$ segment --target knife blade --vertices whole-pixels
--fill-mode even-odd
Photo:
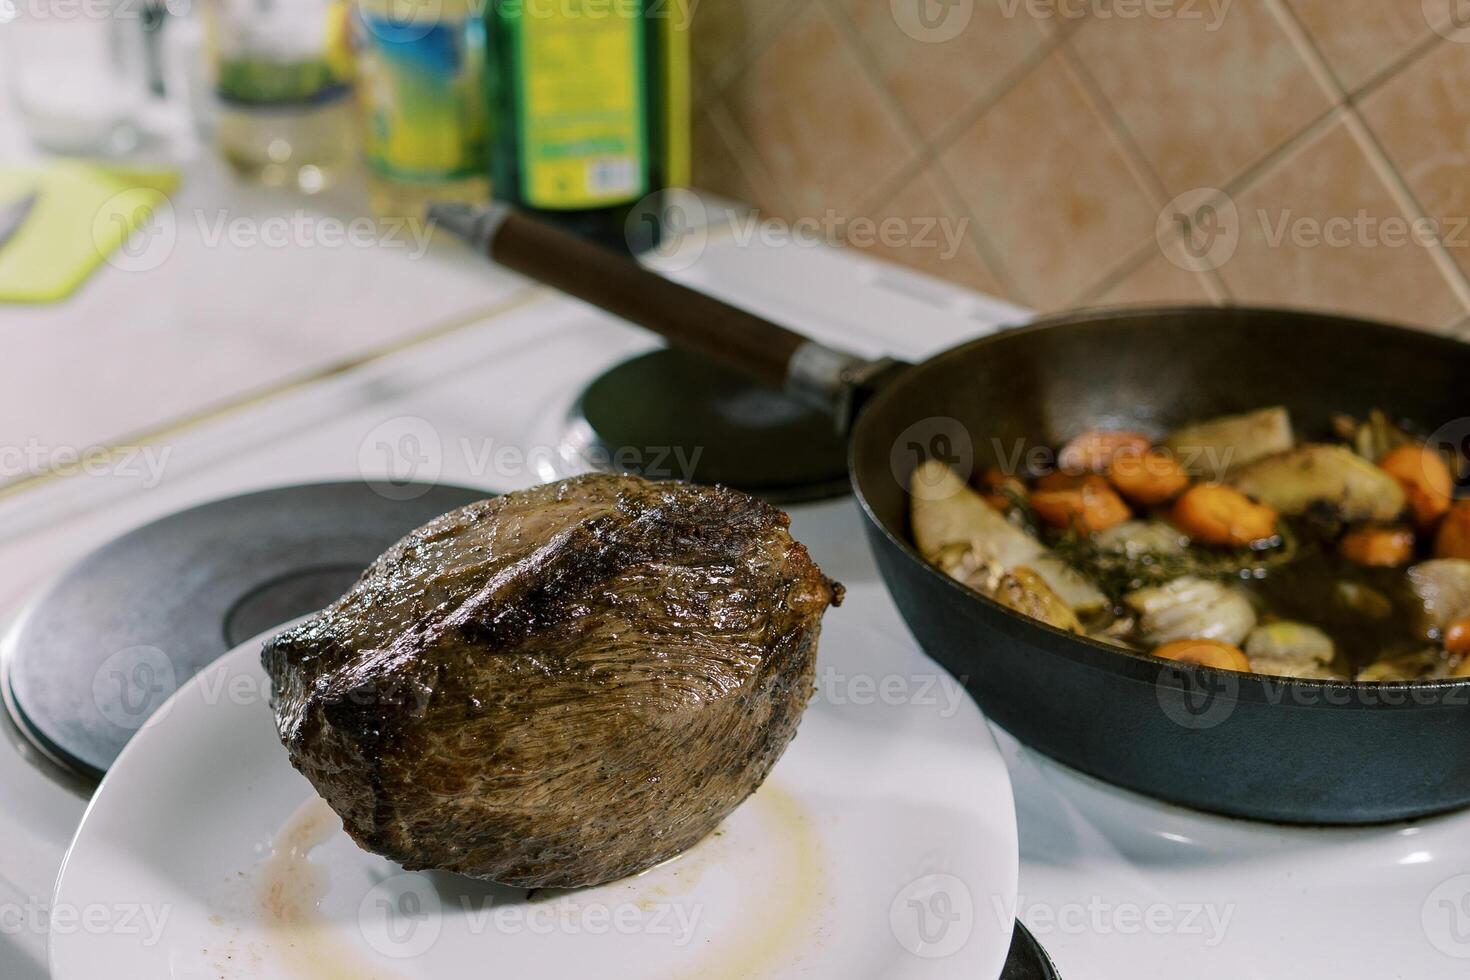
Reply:
[[[39,199],[39,192],[31,192],[0,209],[0,249],[4,248],[22,228]]]

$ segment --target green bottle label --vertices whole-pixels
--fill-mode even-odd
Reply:
[[[518,84],[519,151],[523,200],[532,207],[550,210],[578,210],[611,206],[637,200],[649,192],[648,128],[644,38],[641,12],[627,4],[610,5],[600,0],[561,0],[557,3],[529,2],[502,12],[513,34]]]

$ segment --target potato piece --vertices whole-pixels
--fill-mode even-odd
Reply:
[[[1391,450],[1380,459],[1378,465],[1401,485],[1405,493],[1417,527],[1422,531],[1431,531],[1451,508],[1453,489],[1453,477],[1443,457],[1437,452],[1424,446],[1408,445]]]
[[[1347,534],[1339,544],[1339,551],[1344,558],[1364,567],[1398,567],[1409,563],[1414,557],[1415,537],[1413,530],[1406,526],[1369,526],[1356,529]]]
[[[1086,578],[1061,559],[1048,553],[1030,562],[1030,567],[1036,570],[1059,596],[1080,615],[1088,615],[1105,607],[1108,603],[1107,597]]]
[[[1339,677],[1329,667],[1336,654],[1335,645],[1330,637],[1320,629],[1298,622],[1282,621],[1256,627],[1247,638],[1244,648],[1255,673],[1289,677],[1319,679],[1333,679]]]
[[[1101,607],[1107,602],[1105,595],[1075,571],[1051,555],[1043,543],[1010,522],[943,463],[930,460],[917,467],[911,481],[911,523],[915,543],[922,557],[942,568],[941,557],[953,564],[956,560],[952,549],[956,546],[973,551],[971,567],[992,565],[1005,573],[1023,565],[1035,570],[1068,605],[1082,614]]]
[[[1442,559],[1470,559],[1470,501],[1461,501],[1456,503],[1444,517],[1435,540],[1435,556]]]
[[[1187,489],[1191,481],[1183,467],[1170,451],[1154,449],[1143,453],[1124,452],[1115,455],[1109,470],[1109,479],[1117,490],[1133,503],[1143,506],[1156,506],[1174,499]]]
[[[1257,624],[1257,616],[1249,598],[1238,589],[1209,580],[1183,576],[1163,586],[1138,590],[1125,597],[1126,604],[1140,614],[1139,630],[1147,645],[1154,646],[1182,639],[1212,639],[1235,645],[1243,641]]]
[[[1042,576],[1034,570],[1023,566],[1017,568],[1002,577],[993,594],[996,601],[1010,609],[1059,629],[1081,634],[1083,629],[1075,613],[1050,587]]]
[[[988,552],[1008,567],[1025,562],[1045,550],[1041,543],[1010,523],[941,461],[926,461],[916,469],[911,480],[911,514],[914,539],[920,553],[931,562],[944,547],[958,544],[969,545],[976,539],[984,541]]]
[[[1180,428],[1169,435],[1164,443],[1193,477],[1222,480],[1228,473],[1257,460],[1291,450],[1296,442],[1289,413],[1284,407],[1273,407],[1253,412],[1220,418]]]
[[[1372,521],[1392,523],[1405,511],[1407,499],[1403,489],[1393,477],[1346,447],[1322,444],[1307,444],[1291,452],[1259,460],[1237,471],[1229,482],[1239,490],[1288,516],[1300,515],[1315,505],[1329,505],[1340,519],[1350,522]]]
[[[1252,667],[1247,655],[1233,645],[1213,640],[1186,639],[1164,644],[1153,651],[1153,656],[1167,660],[1248,673],[1252,673]]]
[[[1457,620],[1470,614],[1470,561],[1459,559],[1436,559],[1416,565],[1408,570],[1407,576],[1413,593],[1419,601],[1421,612],[1421,626],[1426,630],[1440,636]]]
[[[1173,522],[1193,540],[1218,547],[1247,548],[1271,541],[1278,533],[1278,515],[1273,508],[1254,502],[1233,488],[1218,484],[1202,484],[1191,488],[1178,499],[1171,513]]]

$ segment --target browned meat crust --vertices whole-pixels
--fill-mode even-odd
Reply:
[[[638,872],[692,847],[760,785],[793,736],[812,690],[820,616],[842,596],[789,534],[786,514],[738,491],[592,475],[492,499],[452,512],[413,532],[376,561],[347,595],[306,623],[268,641],[263,651],[279,733],[294,765],[313,783],[360,845],[413,869],[444,869],[523,887],[594,885]]]

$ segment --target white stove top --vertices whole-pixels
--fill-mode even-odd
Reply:
[[[67,476],[0,497],[0,615],[13,616],[42,581],[104,540],[154,518],[208,499],[293,482],[392,475],[510,490],[554,477],[561,426],[579,388],[603,369],[655,343],[636,330],[453,255],[432,253],[421,262],[381,267],[404,293],[449,280],[462,292],[457,302],[484,315],[453,315],[429,302],[414,329],[381,327],[378,344],[304,383],[280,384],[163,433],[154,448],[167,451],[158,481],[140,464],[133,475]],[[1470,953],[1470,815],[1376,830],[1323,831],[1274,828],[1188,813],[1112,789],[1034,755],[1000,733],[1015,787],[1022,848],[1020,914],[1069,978],[1409,978],[1464,977]],[[679,277],[853,351],[916,357],[1025,316],[1021,311],[845,253],[792,247],[776,252],[712,241],[705,258]],[[45,932],[35,926],[87,799],[31,762],[22,744],[0,739],[0,975],[9,980],[44,979]],[[870,568],[855,506],[846,500],[794,508],[795,531],[825,566]],[[105,303],[111,281],[90,286],[89,309]],[[104,439],[105,415],[76,439]],[[67,307],[38,314],[55,330]],[[288,296],[278,310],[276,329],[292,315]],[[342,315],[373,316],[372,300]],[[887,604],[873,616],[894,617]]]

